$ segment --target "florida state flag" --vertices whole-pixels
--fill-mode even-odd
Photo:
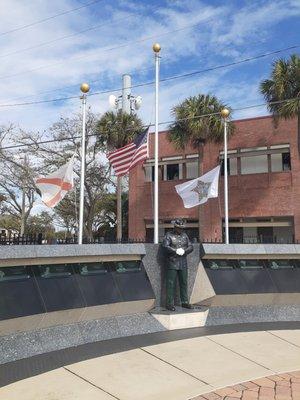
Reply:
[[[45,205],[52,208],[56,206],[65,196],[68,191],[72,189],[74,185],[73,180],[73,173],[74,159],[75,153],[71,158],[66,164],[62,166],[56,171],[52,173],[45,177],[38,178],[35,182],[36,186],[41,193],[42,200]]]

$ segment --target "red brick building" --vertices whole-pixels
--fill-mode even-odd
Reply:
[[[229,192],[229,224],[231,240],[244,241],[256,240],[286,242],[300,239],[300,162],[297,147],[297,119],[282,120],[275,129],[270,116],[234,121],[235,132],[228,142]],[[167,139],[167,132],[160,132],[159,139],[159,202],[160,238],[164,233],[165,229],[169,228],[171,220],[180,216],[186,219],[191,237],[198,238],[198,207],[184,209],[181,198],[175,192],[175,185],[198,176],[197,163],[198,157],[196,149],[189,145],[184,151],[177,151]],[[143,166],[139,165],[131,171],[129,183],[129,238],[151,238],[153,234],[153,177],[154,163],[153,156],[154,134],[150,138],[150,158]],[[219,198],[211,199],[205,204],[201,206],[202,240],[222,240],[224,220],[223,191],[223,178],[221,175],[219,189]],[[204,146],[203,169],[204,173],[215,167],[222,159],[223,144],[208,143]]]

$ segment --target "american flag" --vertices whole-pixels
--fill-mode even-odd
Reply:
[[[114,151],[109,153],[107,157],[114,169],[116,176],[122,176],[129,172],[129,170],[139,163],[143,161],[149,157],[148,135],[149,127],[137,136],[134,141],[125,146]]]

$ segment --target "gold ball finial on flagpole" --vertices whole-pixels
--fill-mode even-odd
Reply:
[[[159,43],[154,43],[152,49],[153,47],[153,51],[156,53],[159,53],[161,49],[161,47]]]
[[[226,109],[228,108],[223,108],[220,113],[221,113],[222,118],[227,118],[230,114],[230,110]]]
[[[85,94],[89,92],[90,88],[88,83],[82,83],[80,87],[81,92]]]

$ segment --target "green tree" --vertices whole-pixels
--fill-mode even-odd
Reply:
[[[280,59],[273,63],[273,67],[271,72],[270,79],[263,80],[260,85],[260,90],[268,104],[268,109],[273,115],[274,121],[276,126],[280,118],[287,119],[297,117],[298,121],[298,150],[300,154],[300,57],[294,53],[288,60]]]
[[[27,133],[20,128],[16,127],[13,124],[0,126],[0,169],[1,173],[0,180],[0,199],[1,213],[10,214],[19,220],[20,228],[17,230],[24,235],[27,220],[32,210],[35,199],[34,179],[38,171],[31,156],[22,149],[15,151],[15,149],[6,149],[6,142],[16,145],[20,144],[20,141]]]
[[[117,112],[108,111],[101,117],[97,124],[98,139],[97,140],[99,147],[104,147],[109,151],[115,150],[124,146],[131,142],[143,129],[143,125],[141,119],[135,114],[130,114],[124,113],[120,110]],[[117,239],[122,240],[122,178],[117,176]]]
[[[220,101],[217,97],[210,95],[198,94],[200,95],[189,97],[172,109],[172,113],[176,121],[169,126],[168,140],[178,149],[184,149],[187,144],[191,144],[198,152],[198,171],[200,177],[203,173],[202,167],[203,161],[203,146],[207,141],[218,142],[222,142],[224,133],[224,126],[220,113],[223,108],[231,109],[226,104]],[[231,135],[233,131],[233,125],[229,120],[228,127],[228,135]],[[199,241],[201,237],[200,217],[200,206],[199,209]]]
[[[8,214],[2,214],[0,217],[0,228],[8,230],[10,232],[16,233],[20,233],[20,223],[19,219],[16,216]]]
[[[98,212],[94,221],[95,227],[95,231],[97,231],[97,237],[106,237],[109,241],[116,237],[117,219],[117,212],[116,214],[117,206],[117,198],[116,193],[107,193],[102,195],[99,201],[99,208]],[[128,192],[122,194],[122,226],[123,238],[128,238]]]
[[[22,139],[22,143],[29,143],[36,160],[36,164],[40,166],[40,173],[47,175],[49,173],[54,171],[67,162],[75,151],[78,157],[75,158],[74,169],[75,174],[74,179],[74,189],[70,191],[62,201],[53,209],[57,225],[67,229],[68,233],[76,228],[79,211],[80,170],[81,148],[80,136],[82,129],[82,115],[76,114],[68,118],[62,118],[50,127],[46,135],[54,139],[55,143],[42,143],[44,138],[41,134],[27,133]],[[98,119],[95,114],[88,112],[86,122],[86,162],[85,185],[84,222],[84,238],[92,239],[93,235],[93,227],[94,221],[97,211],[98,203],[102,193],[106,193],[108,186],[112,184],[109,175],[108,166],[103,163],[100,156],[101,146],[96,143],[96,126]]]
[[[25,232],[29,235],[38,236],[36,235],[42,234],[43,238],[50,239],[54,237],[55,233],[55,228],[53,224],[53,216],[51,215],[46,211],[43,211],[39,214],[30,216],[28,219],[27,231]]]
[[[55,208],[55,212],[54,217],[56,225],[66,230],[65,235],[67,237],[69,237],[76,232],[77,226],[78,214],[79,210],[78,209],[78,201],[76,201],[79,197],[79,187],[75,187]],[[75,189],[77,193],[75,198]]]

